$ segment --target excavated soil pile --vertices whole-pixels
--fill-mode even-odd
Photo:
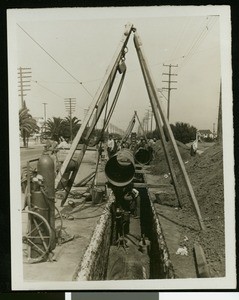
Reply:
[[[161,141],[157,141],[154,146],[154,153],[155,153],[153,162],[151,164],[151,170],[152,174],[160,174],[169,173],[169,171],[162,145]],[[181,156],[184,162],[186,162],[191,158],[190,151],[190,147],[189,147],[182,143],[178,141],[176,141]],[[171,157],[175,157],[173,155],[173,151],[170,145],[167,145],[167,147],[169,151]]]
[[[167,211],[167,217],[173,219],[176,223],[180,224],[179,229],[181,236],[182,246],[186,246],[189,250],[189,254],[193,254],[193,246],[196,241],[202,246],[211,272],[211,277],[221,277],[225,276],[225,246],[224,223],[224,198],[223,175],[223,154],[221,145],[215,144],[201,154],[191,158],[189,151],[179,145],[179,150],[182,156],[184,162],[187,161],[185,165],[199,205],[202,217],[206,227],[206,231],[199,231],[198,221],[190,200],[183,188],[183,194],[182,199],[183,208],[181,209]],[[165,164],[162,150],[152,163],[152,173],[156,174]]]

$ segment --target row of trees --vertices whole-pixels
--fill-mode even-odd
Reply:
[[[80,120],[74,116],[71,120],[70,117],[63,118],[57,117],[53,117],[52,119],[48,119],[45,125],[44,130],[44,136],[49,138],[58,142],[60,141],[60,137],[62,137],[65,139],[69,139],[71,136],[71,126],[72,128],[72,138],[74,138],[78,131],[81,125]]]
[[[46,123],[43,126],[42,131],[42,138],[49,138],[58,142],[59,142],[61,136],[62,137],[68,140],[71,136],[71,127],[72,129],[72,137],[74,138],[80,127],[80,120],[75,117],[71,119],[68,117],[64,118],[56,117],[51,118],[53,119],[48,119]],[[20,134],[23,139],[23,143],[24,147],[28,147],[28,141],[30,136],[36,133],[40,134],[41,128],[37,124],[37,122],[32,116],[29,112],[29,110],[24,102],[24,106],[19,110],[19,124]]]
[[[71,119],[68,117],[64,118],[56,117],[51,118],[53,119],[48,119],[46,123],[43,127],[43,138],[49,138],[58,142],[60,141],[60,136],[68,140],[71,136],[71,129],[72,131],[72,138],[74,138],[78,131],[81,125],[79,119],[75,117]],[[39,133],[40,128],[37,125],[36,121],[29,112],[29,111],[24,102],[24,107],[19,110],[19,123],[20,133],[23,139],[24,148],[28,146],[28,140],[31,135],[35,133]],[[187,123],[179,122],[174,123],[176,124],[170,124],[172,131],[174,135],[175,139],[183,143],[187,143],[191,141],[195,140],[196,136],[197,129],[193,126]],[[160,133],[158,129],[157,129],[152,132],[148,132],[147,135],[148,138],[153,138],[160,139]],[[93,135],[99,139],[102,134],[101,130],[96,129]]]
[[[196,139],[196,136],[197,128],[187,123],[181,122],[177,122],[174,124],[170,124],[171,129],[173,133],[175,139],[183,143],[188,143]],[[153,138],[160,139],[160,133],[158,129],[157,129],[152,132],[148,132],[147,134],[147,138]],[[166,136],[167,138],[167,135],[164,128],[165,137]]]

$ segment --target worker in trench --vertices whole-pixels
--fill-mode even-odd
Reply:
[[[135,236],[130,234],[130,218],[140,218],[140,196],[139,191],[134,188],[132,183],[124,187],[119,187],[113,186],[111,187],[116,198],[114,218],[115,222],[112,238],[112,245],[115,247],[111,247],[109,256],[107,272],[107,279],[110,280],[144,279],[150,279],[150,260],[149,256],[150,246],[150,241],[142,232],[141,238]]]
[[[132,183],[130,183],[130,184],[124,187],[119,187],[113,186],[111,187],[115,196],[116,202],[116,208],[118,208],[122,211],[124,211],[129,212],[131,216],[135,218],[139,218],[140,216],[140,198],[138,190],[134,189]]]
[[[115,196],[116,201],[115,206],[114,213],[116,225],[116,244],[120,245],[120,243],[123,247],[127,247],[125,237],[130,231],[130,216],[136,219],[140,218],[140,198],[139,193],[136,189],[134,189],[132,183],[124,187],[119,187],[113,186],[111,187]]]
[[[140,217],[140,198],[138,190],[134,189],[132,183],[125,188],[124,198],[123,196],[123,202],[125,207],[135,219]]]

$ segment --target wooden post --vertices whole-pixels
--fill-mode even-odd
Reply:
[[[218,117],[217,134],[217,142],[220,144],[222,144],[222,99],[221,86],[221,82],[220,85],[220,93],[219,100]]]
[[[197,217],[199,222],[200,227],[201,227],[204,231],[205,227],[201,214],[200,209],[191,184],[184,165],[175,140],[169,123],[162,110],[157,92],[156,91],[156,86],[153,81],[148,65],[146,58],[143,52],[142,45],[138,34],[135,31],[134,36],[134,41],[135,45],[138,55],[140,63],[143,67],[142,71],[145,70],[145,74],[149,83],[150,87],[150,89],[154,97],[151,99],[153,99],[157,100],[153,107],[157,106],[168,136],[172,144],[176,159],[177,159],[180,168],[185,184],[187,190],[190,196],[190,201],[191,199]],[[155,120],[157,115],[156,113],[155,118]]]
[[[162,145],[166,159],[171,175],[172,178],[176,196],[180,207],[182,207],[182,205],[180,199],[180,191],[173,165],[168,148],[167,149],[167,144],[166,140],[161,121],[159,113],[157,109],[156,103],[156,99],[153,96],[150,84],[148,80],[145,68],[142,62],[143,62],[141,58],[141,54],[142,53],[138,52],[138,46],[136,42],[135,46],[139,57],[139,60],[141,67],[147,90],[150,100],[151,104],[154,114],[156,122],[157,125],[160,132],[161,139],[162,143]]]

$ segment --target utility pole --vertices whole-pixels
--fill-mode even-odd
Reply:
[[[19,68],[18,69],[18,84],[19,82],[18,89],[19,95],[21,98],[21,106],[23,109],[24,105],[24,97],[26,96],[25,92],[28,91],[30,91],[30,84],[27,83],[30,83],[31,73],[33,72],[29,71],[32,69],[30,68],[25,68],[21,67]]]
[[[216,134],[215,129],[215,123],[213,123],[213,138],[215,139]]]
[[[76,102],[76,98],[65,98],[65,103],[66,111],[68,112],[70,120],[70,141],[71,143],[73,139],[72,128],[72,114],[75,110]]]
[[[46,130],[46,105],[49,103],[42,103],[44,106],[44,133]]]
[[[220,86],[220,91],[219,102],[218,117],[217,135],[217,139],[218,143],[222,144],[222,102],[221,87],[221,83]]]
[[[163,64],[163,66],[169,67],[169,72],[167,73],[163,73],[161,74],[166,75],[168,76],[168,80],[164,80],[161,82],[166,82],[168,83],[168,87],[162,89],[168,90],[168,97],[167,101],[168,99],[167,114],[167,118],[169,122],[170,112],[170,102],[171,90],[176,89],[178,88],[171,87],[171,83],[177,83],[177,81],[174,81],[170,78],[173,76],[177,76],[177,74],[172,74],[171,71],[172,71],[172,67],[178,67],[178,65],[173,65],[171,64],[167,65]]]

